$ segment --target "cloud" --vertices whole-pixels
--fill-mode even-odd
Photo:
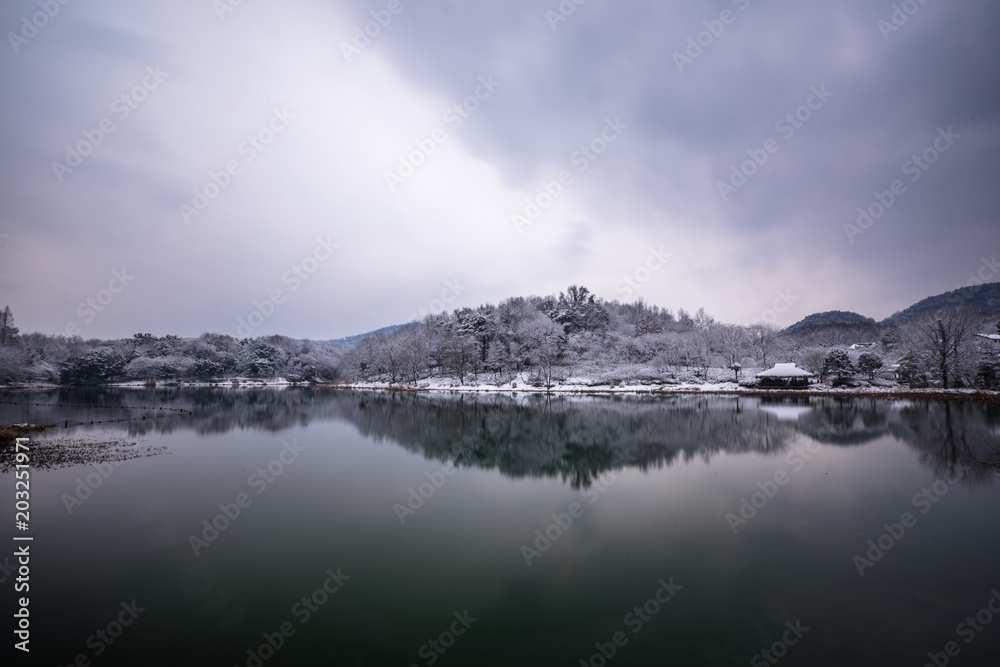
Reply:
[[[851,309],[879,318],[971,276],[996,239],[997,86],[998,47],[990,32],[1000,10],[987,2],[925,5],[886,40],[876,22],[890,16],[891,3],[812,3],[790,7],[746,0],[675,7],[663,3],[587,0],[553,30],[545,13],[559,3],[402,2],[387,21],[383,3],[243,3],[220,19],[209,3],[188,1],[154,8],[109,0],[65,5],[36,36],[0,57],[0,79],[9,91],[0,138],[0,282],[23,330],[62,331],[81,301],[106,286],[111,271],[127,266],[137,279],[82,332],[87,336],[125,336],[140,330],[187,335],[235,330],[236,320],[276,288],[289,297],[261,331],[327,339],[402,321],[438,296],[446,279],[469,285],[454,306],[555,291],[582,282],[604,298],[620,298],[613,285],[661,244],[672,252],[671,263],[644,285],[640,297],[668,308],[706,309],[720,319],[745,322],[769,305],[776,290],[791,288],[802,295],[785,316],[787,323],[816,310]],[[851,244],[842,227],[902,175],[903,165],[949,126],[962,135],[883,217]],[[341,246],[294,294],[282,276],[328,234]],[[60,183],[52,166],[105,120],[115,127]],[[562,171],[574,179],[520,235],[510,217],[537,199]],[[780,147],[724,202],[717,187],[770,140]],[[142,84],[151,66],[169,74],[123,117],[113,104]],[[800,109],[822,85],[834,93],[789,135],[777,122]],[[579,156],[616,117],[628,127],[593,160]],[[0,9],[0,27],[15,33],[34,4],[14,1]],[[213,194],[212,180],[227,183],[199,214],[184,219],[179,206],[196,204],[195,189]],[[348,60],[343,46],[381,17],[376,36]],[[679,72],[674,53],[686,53],[690,38],[707,45]],[[399,173],[401,161],[421,163],[393,190],[385,173]],[[281,132],[268,131],[275,112],[293,115]],[[459,104],[462,123],[445,114]],[[482,80],[499,81],[486,95]],[[239,173],[220,176],[234,162]]]

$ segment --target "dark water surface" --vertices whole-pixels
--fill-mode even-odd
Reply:
[[[293,389],[96,389],[0,393],[0,423],[57,421],[61,427],[32,439],[118,437],[167,452],[103,467],[83,465],[32,471],[31,663],[94,665],[567,665],[917,665],[980,665],[1000,665],[1000,481],[992,464],[1000,460],[1000,405],[817,398],[790,400],[687,396],[648,398],[404,395]],[[0,500],[6,525],[0,575],[8,653],[12,656],[14,473],[0,474]]]

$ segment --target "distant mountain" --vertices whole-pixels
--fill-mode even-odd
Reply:
[[[804,333],[812,330],[830,327],[843,327],[874,326],[876,323],[874,319],[849,311],[828,311],[810,315],[784,330],[784,334],[793,334]]]
[[[384,334],[388,335],[406,326],[405,323],[400,325],[391,325],[372,331],[347,337],[336,339],[320,341],[313,341],[317,343],[334,346],[346,349],[352,349],[358,346],[361,341],[370,336]]]
[[[928,312],[932,312],[943,308],[959,306],[966,306],[985,314],[1000,312],[1000,283],[994,282],[981,285],[965,287],[935,296],[929,297],[903,310],[896,313],[882,321],[880,325],[899,325]]]
[[[908,307],[877,323],[871,318],[849,311],[829,311],[810,315],[785,329],[783,333],[793,335],[816,334],[852,329],[854,333],[872,333],[876,327],[893,326],[903,324],[923,314],[950,307],[965,306],[985,314],[1000,314],[1000,283],[995,282],[982,285],[964,287],[942,294],[926,298]],[[863,327],[872,327],[868,331]]]

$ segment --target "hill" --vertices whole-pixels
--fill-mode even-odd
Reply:
[[[852,335],[872,335],[879,328],[904,324],[923,314],[950,307],[965,306],[984,314],[1000,313],[1000,283],[995,282],[982,285],[964,287],[942,294],[926,298],[904,309],[877,323],[874,319],[849,311],[828,311],[807,316],[784,330],[783,334],[799,336],[816,334],[821,335],[846,332]],[[832,342],[848,342],[846,338]]]
[[[871,326],[876,324],[874,319],[849,311],[828,311],[810,315],[785,329],[783,333],[788,334],[804,333],[811,330],[834,326],[844,327]]]
[[[341,338],[322,341],[313,341],[319,344],[336,346],[345,349],[353,349],[363,340],[368,337],[380,334],[384,334],[388,335],[408,325],[405,324],[387,326],[373,331]]]
[[[942,294],[926,298],[911,306],[894,314],[882,321],[880,325],[899,325],[911,320],[925,313],[949,307],[966,306],[985,314],[1000,312],[1000,283],[994,282],[981,285],[964,287]]]

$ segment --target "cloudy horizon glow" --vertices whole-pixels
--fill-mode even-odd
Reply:
[[[776,323],[785,326],[820,310],[851,310],[879,320],[922,299],[981,279],[996,280],[997,229],[999,8],[992,2],[895,2],[845,2],[783,5],[755,0],[684,3],[514,0],[501,4],[439,0],[177,2],[165,4],[15,0],[0,7],[0,71],[5,91],[0,194],[0,302],[10,305],[22,332],[64,333],[71,324],[84,338],[229,333],[278,289],[281,299],[252,332],[327,340],[400,323],[449,299],[448,309],[586,286],[603,299],[636,300],[744,323],[787,301]],[[859,207],[885,212],[864,229],[855,228]],[[79,304],[111,296],[99,313]],[[354,41],[372,21],[374,38]],[[401,157],[420,165],[400,170]],[[66,151],[84,144],[78,159]]]

